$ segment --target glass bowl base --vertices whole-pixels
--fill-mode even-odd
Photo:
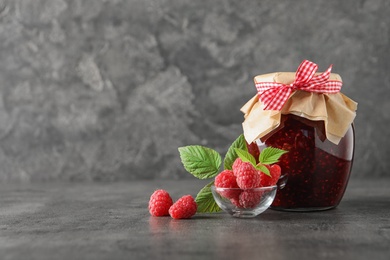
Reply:
[[[231,213],[232,216],[238,218],[252,218],[257,216],[258,214],[254,212],[250,211],[235,211]]]

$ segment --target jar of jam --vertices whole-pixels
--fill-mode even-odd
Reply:
[[[337,145],[324,138],[322,124],[318,122],[314,122],[292,115],[283,116],[284,124],[283,128],[279,129],[263,142],[258,142],[260,150],[265,146],[270,146],[289,151],[281,157],[279,163],[283,174],[279,182],[279,189],[271,208],[275,209],[297,211],[306,211],[330,209],[336,207],[340,202],[343,196],[347,186],[352,166],[354,155],[354,127],[351,125],[344,136]]]
[[[338,91],[328,92],[325,86],[341,86],[341,77],[337,74],[330,73],[331,66],[324,74],[313,73],[314,81],[318,87],[318,77],[327,73],[323,78],[323,84],[320,91],[316,92],[309,86],[313,80],[309,78],[304,84],[299,83],[302,64],[295,73],[272,73],[255,77],[255,84],[259,93],[241,109],[245,116],[245,120],[243,124],[244,135],[248,143],[256,142],[260,151],[265,147],[273,147],[289,151],[281,157],[278,163],[282,170],[282,175],[279,181],[279,188],[271,207],[271,209],[293,211],[311,211],[331,209],[339,205],[347,186],[351,171],[354,155],[354,145],[355,139],[353,121],[356,114],[357,104]],[[271,87],[267,89],[280,88],[275,91],[277,96],[286,91],[290,91],[284,101],[278,96],[264,98],[264,87],[267,83]],[[303,66],[317,66],[308,61]],[[279,107],[273,106],[272,102],[276,102]]]

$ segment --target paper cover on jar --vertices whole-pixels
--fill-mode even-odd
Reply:
[[[288,98],[280,110],[269,110],[265,109],[265,104],[260,100],[258,95],[255,96],[244,105],[241,110],[244,114],[243,130],[246,141],[249,143],[262,138],[280,126],[282,115],[291,114],[305,118],[314,121],[323,121],[324,123],[326,138],[333,143],[338,144],[340,140],[345,134],[356,116],[357,103],[340,92],[334,93],[318,93],[295,89]],[[288,72],[278,72],[256,76],[254,79],[255,84],[262,82],[272,82],[290,85],[293,83],[296,77],[296,73]],[[341,77],[337,74],[331,73],[328,79],[334,82],[342,82]]]

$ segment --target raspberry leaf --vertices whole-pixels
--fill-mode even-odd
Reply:
[[[261,164],[271,164],[279,162],[280,157],[284,154],[288,152],[284,150],[272,147],[268,147],[264,149],[263,149],[260,154],[259,160]]]
[[[240,157],[243,162],[249,162],[254,166],[256,166],[256,160],[252,154],[251,154],[246,150],[241,149],[237,148],[234,149],[238,156],[239,157]]]
[[[232,170],[232,166],[235,160],[238,156],[235,150],[237,148],[247,151],[247,148],[244,136],[242,133],[231,145],[228,150],[225,156],[224,161],[224,169]]]
[[[271,174],[269,170],[266,166],[260,164],[256,166],[256,169],[259,170],[265,174],[271,177]]]
[[[221,208],[217,205],[212,194],[211,187],[214,183],[214,181],[212,181],[203,188],[200,190],[195,199],[196,202],[198,206],[197,212],[200,213],[209,213],[220,212]]]
[[[216,151],[212,149],[203,146],[197,145],[192,145],[190,146],[180,147],[178,148],[180,155],[181,160],[184,167],[187,171],[199,179],[206,179],[215,177],[219,172],[220,167],[222,163],[221,155]]]

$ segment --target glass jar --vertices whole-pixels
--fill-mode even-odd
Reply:
[[[260,150],[265,146],[270,146],[289,151],[281,157],[279,164],[282,170],[282,175],[279,181],[279,188],[274,201],[271,207],[272,209],[289,211],[309,211],[324,210],[334,208],[340,203],[346,189],[352,166],[354,155],[354,129],[352,124],[345,135],[337,145],[326,139],[324,132],[324,126],[322,121],[314,121],[288,114],[290,115],[283,115],[281,121],[283,126],[274,131],[262,142],[258,142]]]

